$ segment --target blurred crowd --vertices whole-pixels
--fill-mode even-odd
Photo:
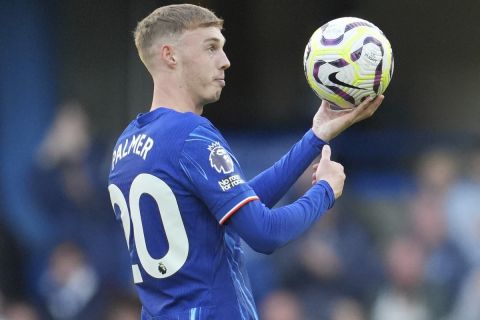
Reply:
[[[425,148],[414,156],[404,178],[412,183],[403,184],[393,192],[376,192],[373,197],[360,182],[355,188],[347,187],[341,199],[305,236],[268,256],[246,250],[250,278],[262,320],[480,320],[480,164],[480,147],[459,151],[449,146]],[[16,235],[15,229],[0,219],[0,320],[69,320],[92,319],[122,320],[139,319],[140,306],[132,284],[127,250],[122,229],[115,220],[108,195],[107,182],[112,141],[103,141],[93,133],[87,114],[78,102],[70,102],[61,107],[42,141],[31,166],[29,189],[38,211],[30,213],[41,217],[54,231],[44,235],[44,245],[28,247]],[[311,185],[311,172],[306,172],[282,201],[289,202],[304,193]],[[237,143],[239,149],[250,143]],[[233,143],[234,152],[242,153]],[[40,253],[34,248],[48,248]]]

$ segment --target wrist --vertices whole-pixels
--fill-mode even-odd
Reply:
[[[313,129],[311,129],[304,135],[304,139],[306,139],[309,143],[311,145],[317,149],[317,150],[321,151],[324,145],[328,144],[328,141],[325,140],[321,138],[317,135]]]
[[[333,190],[330,184],[330,183],[325,180],[321,180],[317,182],[317,184],[322,186],[325,190],[327,198],[329,203],[327,207],[328,209],[332,208],[336,200],[336,198]]]
[[[321,140],[325,143],[327,143],[331,140],[331,136],[326,132],[321,130],[318,128],[312,127],[312,131],[316,137],[317,138]]]

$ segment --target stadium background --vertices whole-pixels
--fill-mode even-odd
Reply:
[[[345,195],[338,203],[337,215],[348,223],[323,223],[308,236],[268,258],[249,253],[252,281],[264,319],[280,319],[270,311],[287,307],[293,319],[332,319],[343,311],[354,319],[379,318],[384,307],[402,319],[478,319],[480,312],[474,302],[480,299],[478,280],[480,225],[477,196],[480,183],[480,114],[478,110],[480,62],[480,42],[475,39],[480,32],[480,2],[472,0],[456,1],[356,1],[229,1],[195,1],[212,9],[225,20],[226,51],[231,63],[221,101],[206,108],[205,114],[227,137],[249,177],[275,161],[308,127],[319,101],[309,89],[304,78],[302,64],[303,50],[312,32],[328,20],[342,16],[359,16],[377,24],[391,41],[395,57],[395,72],[383,105],[373,118],[355,126],[333,142],[334,157],[345,164],[348,177]],[[128,313],[119,306],[137,306],[131,295],[129,270],[122,230],[113,220],[105,188],[110,150],[116,135],[138,113],[148,109],[152,85],[136,54],[131,33],[137,21],[160,5],[180,2],[164,1],[94,1],[2,0],[0,4],[0,232],[0,319],[41,319],[112,319]],[[435,230],[448,240],[447,248],[423,245],[411,217],[418,211],[435,212],[425,224],[431,227],[440,215],[448,224]],[[68,276],[74,265],[84,265],[86,286],[74,286],[62,297],[60,281],[52,275],[60,269]],[[310,264],[324,265],[313,257],[327,247],[344,272],[332,272],[332,266],[317,271]],[[420,256],[402,271],[392,270],[390,260],[403,249],[408,253],[399,261],[411,261],[406,257]],[[391,287],[401,287],[411,312],[403,311],[389,293]],[[340,232],[343,225],[347,231],[354,221],[365,247],[345,243],[352,232]],[[300,182],[285,200],[305,190]],[[61,143],[79,147],[72,151]],[[357,260],[343,257],[358,255]]]

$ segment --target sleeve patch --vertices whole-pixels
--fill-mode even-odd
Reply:
[[[240,175],[236,174],[226,178],[219,181],[218,182],[218,183],[220,187],[224,192],[229,190],[234,187],[241,184],[245,183],[245,182],[241,177]]]
[[[210,152],[209,157],[210,166],[215,169],[218,173],[222,173],[226,174],[234,172],[234,164],[232,159],[228,152],[221,146],[219,142],[214,142],[207,147]]]

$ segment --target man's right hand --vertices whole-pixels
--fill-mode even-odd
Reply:
[[[344,184],[346,176],[344,172],[344,168],[341,164],[331,160],[331,150],[329,145],[324,145],[322,152],[321,159],[316,168],[314,176],[314,180],[318,181],[323,180],[327,181],[330,185],[334,193],[335,199],[338,199],[341,195],[343,191]]]

